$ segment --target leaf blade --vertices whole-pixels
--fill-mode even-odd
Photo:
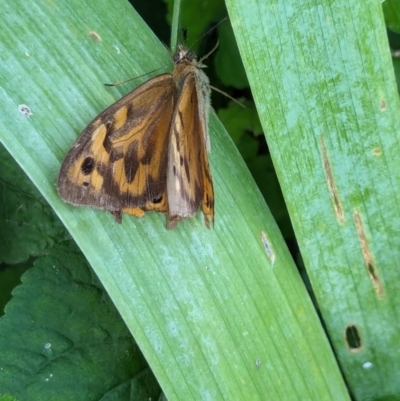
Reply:
[[[398,331],[398,293],[396,289],[399,279],[396,267],[399,259],[397,243],[400,224],[398,190],[400,178],[398,172],[399,152],[398,123],[399,103],[382,15],[381,5],[375,2],[327,2],[322,5],[316,1],[278,1],[268,3],[252,2],[253,16],[246,13],[249,7],[245,2],[228,2],[228,8],[270,149],[308,273],[334,348],[352,392],[357,399],[374,396],[380,397],[398,393],[398,384],[394,374],[399,358],[394,354],[387,356],[387,349],[398,349],[389,333]],[[350,348],[351,327],[358,331],[360,347]]]
[[[330,400],[328,381],[332,382],[342,399],[346,399],[346,391],[314,310],[279,232],[260,194],[231,141],[215,117],[211,118],[212,153],[211,159],[217,199],[215,230],[204,229],[201,216],[181,223],[173,233],[164,229],[164,216],[151,214],[139,220],[127,216],[119,227],[107,213],[63,205],[56,192],[55,183],[61,160],[78,133],[91,118],[126,89],[105,89],[101,83],[110,81],[109,76],[121,74],[124,79],[129,69],[139,75],[166,63],[168,55],[131,9],[122,0],[117,11],[107,3],[87,2],[84,7],[77,2],[69,2],[60,20],[56,26],[57,14],[52,7],[44,3],[31,9],[22,3],[15,3],[25,11],[13,15],[29,14],[29,21],[45,21],[37,25],[38,35],[32,38],[29,63],[15,48],[3,46],[2,53],[16,57],[17,61],[0,80],[7,90],[6,113],[0,122],[2,141],[45,196],[81,248],[115,304],[157,377],[168,398],[185,399],[262,399],[267,392],[282,400],[301,390],[308,398],[323,394]],[[31,70],[27,91],[24,86],[16,93],[8,83],[22,78],[26,69]],[[17,112],[20,99],[32,108],[33,115],[27,118]],[[50,60],[46,73],[38,67],[47,56]],[[135,57],[128,59],[129,46],[121,43],[130,43]],[[60,51],[56,45],[64,41],[67,52]],[[265,243],[275,256],[273,261],[265,248]],[[28,36],[20,36],[21,46],[28,41]],[[310,378],[310,372],[319,372],[318,378]],[[17,26],[6,19],[10,30]],[[262,231],[267,239],[263,244]],[[127,39],[134,34],[135,41]]]

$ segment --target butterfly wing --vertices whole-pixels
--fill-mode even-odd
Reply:
[[[167,190],[168,206],[168,228],[174,228],[179,220],[195,215],[201,206],[203,212],[206,225],[209,229],[210,222],[214,222],[214,192],[208,158],[208,127],[209,89],[208,80],[202,71],[194,67],[184,67],[183,76],[179,77],[179,71],[177,80],[180,93],[176,103],[172,122],[168,152]]]
[[[113,104],[92,121],[77,140],[63,162],[58,179],[58,191],[64,200],[75,205],[85,205],[110,211],[117,221],[121,221],[121,212],[142,216],[148,210],[167,212],[166,175],[168,161],[167,156],[169,129],[174,107],[174,82],[171,74],[162,74],[146,82]]]

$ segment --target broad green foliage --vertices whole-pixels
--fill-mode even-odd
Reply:
[[[4,5],[0,35],[0,53],[5,61],[0,71],[0,140],[36,186],[79,246],[142,352],[168,400],[260,400],[269,399],[347,400],[348,394],[327,338],[280,232],[260,192],[227,132],[213,113],[210,118],[211,152],[210,158],[216,193],[216,225],[210,230],[205,229],[201,216],[182,222],[173,233],[166,230],[164,216],[150,212],[142,220],[125,215],[120,226],[106,213],[64,204],[58,196],[55,184],[62,159],[79,133],[102,109],[149,77],[149,71],[171,70],[170,55],[129,5],[123,1],[67,1],[29,3],[18,0]],[[30,303],[41,316],[33,319],[42,331],[23,330],[26,353],[17,346],[12,327],[0,331],[0,346],[3,350],[12,343],[14,355],[6,356],[17,366],[25,367],[24,375],[39,372],[33,387],[41,396],[56,386],[55,378],[63,383],[62,390],[75,392],[72,399],[87,399],[87,387],[72,387],[80,383],[99,392],[93,398],[98,399],[112,385],[119,386],[123,377],[132,390],[117,399],[136,399],[144,387],[135,388],[130,382],[144,365],[142,357],[133,355],[132,343],[123,326],[104,304],[102,288],[91,281],[91,272],[81,270],[91,284],[86,295],[82,294],[86,281],[79,276],[82,263],[57,243],[50,251],[52,260],[46,258],[28,272],[23,285],[18,288],[0,324],[29,324],[33,318],[26,316]],[[69,350],[72,344],[90,344],[90,336],[101,346],[108,337],[116,353],[81,352],[79,363],[61,364],[55,376],[50,365],[38,370],[57,344],[61,350]],[[107,88],[102,84],[134,76],[139,79],[124,86]],[[4,385],[14,396],[19,394],[9,374]],[[24,116],[19,110],[21,104],[28,105],[33,114]],[[277,125],[285,121],[281,113],[276,113]],[[86,382],[74,381],[76,370]],[[90,381],[93,377],[102,382],[100,387]],[[58,307],[65,310],[67,318],[63,319]],[[253,26],[248,37],[258,34]],[[40,325],[36,322],[46,318],[48,323]],[[260,41],[257,50],[266,46]],[[248,66],[249,53],[244,59]],[[17,298],[24,295],[24,303]]]
[[[72,240],[53,246],[47,255],[38,259],[33,268],[23,275],[21,285],[15,289],[12,300],[6,308],[6,316],[0,320],[0,365],[1,369],[0,394],[10,393],[22,400],[38,400],[49,399],[68,400],[112,399],[133,400],[156,399],[160,393],[158,385],[148,366],[117,311],[85,260]],[[130,398],[133,391],[136,397]]]
[[[54,244],[55,240],[61,240],[67,237],[64,229],[52,210],[41,196],[38,191],[21,169],[15,162],[0,143],[0,167],[1,177],[0,196],[2,203],[2,211],[0,215],[0,257],[2,262],[10,264],[20,263],[27,260],[31,256],[43,255]]]

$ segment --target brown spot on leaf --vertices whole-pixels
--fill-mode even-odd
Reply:
[[[384,294],[384,290],[380,279],[378,271],[376,266],[369,246],[369,242],[366,235],[363,224],[360,214],[357,209],[354,213],[354,219],[357,232],[359,240],[361,247],[362,256],[365,264],[366,270],[370,279],[379,298],[383,298]]]
[[[273,250],[272,245],[270,241],[265,232],[261,231],[261,240],[268,257],[271,261],[272,264],[274,264],[275,258],[275,254]]]
[[[94,31],[89,31],[89,35],[90,37],[93,41],[97,42],[101,41],[101,38],[99,34],[98,34]]]
[[[351,352],[359,352],[362,346],[362,341],[360,333],[356,325],[352,323],[348,325],[347,326],[345,332],[345,340],[347,345]]]
[[[381,156],[382,154],[382,150],[379,148],[374,148],[373,151],[373,155],[377,157]]]
[[[337,218],[340,223],[343,224],[345,219],[344,218],[344,213],[336,184],[334,180],[331,168],[329,159],[325,145],[323,135],[320,138],[320,144],[322,153],[323,165],[326,179],[329,190],[331,196],[334,209]]]

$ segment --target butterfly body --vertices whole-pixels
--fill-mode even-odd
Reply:
[[[67,155],[61,167],[58,182],[58,191],[64,200],[75,205],[84,205],[109,211],[119,223],[124,212],[141,218],[145,212],[154,210],[167,213],[167,228],[174,228],[179,220],[193,216],[202,208],[206,227],[214,220],[214,193],[208,159],[209,146],[208,131],[208,120],[210,89],[208,79],[201,69],[203,65],[197,62],[193,53],[181,45],[173,56],[174,68],[173,73],[162,74],[149,80],[106,109],[88,125]]]

